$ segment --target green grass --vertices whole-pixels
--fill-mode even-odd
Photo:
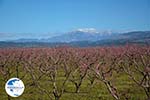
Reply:
[[[111,96],[106,87],[101,81],[97,80],[95,82],[93,86],[94,87],[89,87],[89,80],[86,78],[85,78],[82,84],[80,89],[80,93],[74,93],[75,89],[75,87],[73,83],[69,81],[68,80],[65,86],[65,90],[68,91],[64,93],[60,99],[61,100],[113,100],[115,99]],[[143,90],[143,89],[138,86],[124,73],[115,73],[114,72],[113,77],[109,78],[109,79],[115,86],[118,90],[120,94],[126,92],[128,93],[126,94],[129,98],[131,100],[145,100],[146,98],[146,96]],[[41,92],[35,85],[31,86],[31,85],[33,82],[29,73],[24,72],[24,70],[20,68],[20,72],[19,75],[21,76],[25,74],[26,74],[26,77],[23,79],[21,80],[24,82],[25,86],[25,90],[23,94],[19,97],[18,98],[14,98],[10,97],[11,99],[12,100],[50,100],[46,94]],[[2,80],[4,76],[2,75],[0,75],[0,100],[8,100],[7,97],[7,95],[4,88],[5,86],[6,81],[7,80],[3,81]],[[47,90],[52,91],[53,87],[51,82],[49,81],[49,77],[44,77],[39,81],[42,88],[43,88]],[[57,85],[61,90],[61,86],[64,79],[65,79],[63,71],[61,69],[60,73],[58,70]],[[9,78],[15,77],[16,76],[15,71],[16,70],[11,70],[14,72]],[[53,94],[50,95],[54,98]],[[124,100],[123,96],[121,99]]]

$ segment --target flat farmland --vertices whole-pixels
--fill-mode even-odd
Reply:
[[[107,47],[89,47],[85,48],[69,47],[40,48],[6,48],[0,49],[0,99],[3,100],[149,100],[150,98],[150,46],[126,45],[125,46]],[[21,79],[25,85],[25,91],[21,96],[17,98],[13,98],[7,95],[5,91],[5,84],[11,77],[16,77]]]

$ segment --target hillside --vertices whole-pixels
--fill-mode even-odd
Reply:
[[[71,46],[87,47],[90,46],[103,46],[120,45],[124,45],[128,43],[129,44],[144,44],[149,45],[150,43],[150,31],[136,31],[124,33],[99,33],[75,31],[73,32],[64,34],[64,35],[54,37],[46,39],[21,39],[10,41],[2,41],[0,42],[0,46],[1,48],[6,47],[47,47],[64,46],[64,45]]]

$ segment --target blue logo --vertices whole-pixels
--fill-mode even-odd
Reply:
[[[25,87],[22,81],[18,78],[12,78],[10,79],[9,79],[5,85],[5,89],[8,95],[10,95],[12,97],[17,97],[21,95],[24,91]]]

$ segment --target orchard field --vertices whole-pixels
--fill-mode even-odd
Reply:
[[[71,47],[42,48],[1,48],[0,51],[0,100],[150,100],[150,47],[148,46],[126,45],[127,46],[105,47],[89,47],[85,48]],[[21,96],[17,98],[13,98],[7,95],[5,91],[5,84],[11,77],[18,77],[24,82],[25,86],[25,91]]]

